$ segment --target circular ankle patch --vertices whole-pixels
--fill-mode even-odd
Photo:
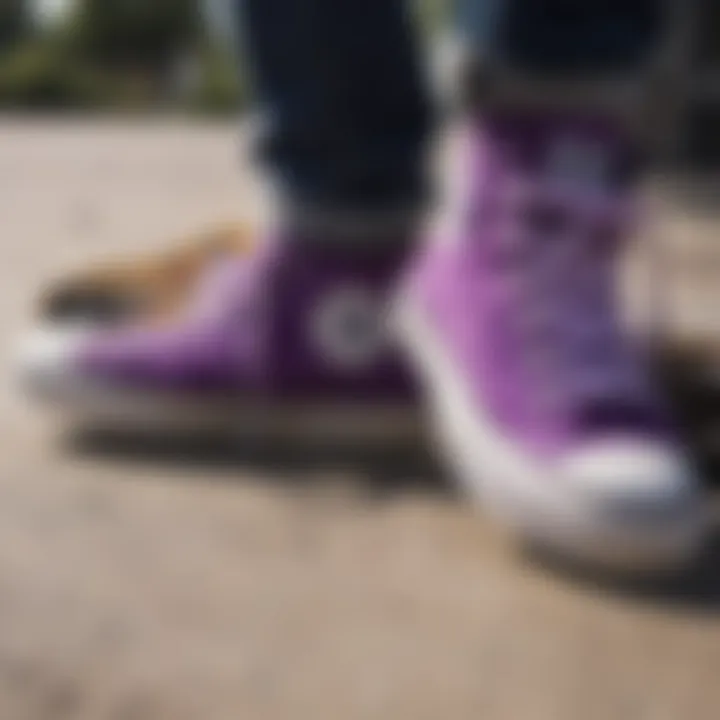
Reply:
[[[387,347],[387,338],[384,319],[384,300],[371,290],[361,286],[345,286],[335,288],[321,298],[311,315],[309,332],[313,341],[325,361],[335,367],[350,370],[356,370],[368,367],[376,362],[384,353]]]

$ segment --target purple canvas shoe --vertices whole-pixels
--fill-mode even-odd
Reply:
[[[167,326],[41,335],[28,342],[20,365],[25,385],[33,395],[83,420],[113,427],[213,427],[312,433],[324,437],[353,435],[391,439],[414,429],[415,415],[411,384],[401,367],[385,325],[387,293],[407,252],[405,247],[355,249],[339,245],[310,243],[295,237],[278,237],[250,257],[224,258],[207,269],[184,313]]]
[[[533,118],[526,115],[492,119],[472,137],[472,184],[464,230],[456,237],[428,247],[410,271],[398,305],[398,328],[427,390],[444,451],[466,486],[528,539],[588,559],[634,567],[685,559],[698,545],[701,527],[696,485],[639,352],[622,332],[613,288],[619,253],[633,221],[634,159],[621,135],[602,123],[576,118]]]

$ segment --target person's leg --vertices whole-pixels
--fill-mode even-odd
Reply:
[[[387,296],[416,236],[426,194],[424,143],[430,121],[407,5],[403,0],[242,0],[240,21],[264,131],[263,156],[275,179],[280,200],[271,236],[258,242],[258,251],[248,258],[219,259],[204,270],[183,311],[166,328],[128,330],[32,345],[24,363],[26,381],[38,395],[71,409],[75,405],[90,415],[135,422],[139,414],[190,422],[202,412],[178,410],[177,402],[201,401],[205,417],[220,409],[233,422],[269,420],[271,426],[292,418],[291,430],[316,430],[320,424],[330,434],[369,434],[388,439],[403,429],[397,418],[413,417],[411,384],[384,324]],[[257,415],[258,403],[271,413]]]
[[[451,462],[467,485],[527,536],[569,552],[614,563],[668,563],[686,557],[696,546],[700,528],[696,488],[642,358],[620,330],[614,281],[621,250],[630,234],[644,123],[638,123],[651,56],[663,42],[653,10],[659,10],[658,2],[601,0],[579,3],[565,0],[487,0],[494,5],[470,14],[488,24],[475,28],[477,72],[468,73],[469,89],[466,203],[459,236],[421,256],[410,281],[400,315],[400,330],[428,385]],[[481,9],[485,0],[466,0],[465,12]]]
[[[262,130],[261,151],[278,187],[283,211],[292,215],[290,222],[322,222],[341,229],[366,228],[411,227],[424,209],[427,190],[425,148],[430,122],[430,110],[408,3],[402,0],[241,0],[239,6],[242,32]]]

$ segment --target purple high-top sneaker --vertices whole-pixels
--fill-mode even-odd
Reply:
[[[389,439],[413,430],[415,415],[411,384],[400,365],[385,325],[387,294],[407,253],[407,246],[378,247],[378,243],[358,247],[306,241],[289,233],[269,241],[251,257],[223,258],[207,269],[186,309],[167,326],[41,335],[30,340],[20,363],[25,385],[33,395],[82,420],[111,427],[240,428],[345,437]]]
[[[399,301],[397,326],[427,390],[441,441],[451,466],[470,490],[528,540],[588,560],[629,567],[664,565],[685,559],[697,548],[702,528],[696,484],[652,384],[644,360],[621,329],[614,285],[619,253],[632,229],[635,157],[622,135],[604,122],[574,117],[530,117],[527,113],[493,117],[472,133],[472,183],[464,227],[458,236],[430,245],[411,269]]]

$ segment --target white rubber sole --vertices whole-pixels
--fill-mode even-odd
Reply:
[[[625,515],[600,508],[576,487],[521,452],[478,407],[474,406],[460,376],[428,322],[408,298],[403,298],[395,309],[393,323],[427,393],[432,423],[439,441],[440,450],[464,489],[492,515],[517,533],[522,541],[571,558],[615,569],[670,569],[688,562],[698,551],[705,527],[698,500],[677,507],[670,517],[655,518],[649,522],[635,522]]]
[[[216,395],[210,398],[125,388],[99,379],[91,379],[59,364],[56,372],[44,368],[39,371],[20,357],[17,370],[19,385],[30,400],[37,402],[61,419],[63,423],[112,431],[140,433],[170,433],[174,432],[266,437],[287,437],[299,440],[383,444],[418,441],[423,435],[422,417],[413,403],[337,402],[332,401],[317,403],[281,403],[251,402],[241,396]],[[60,340],[63,331],[55,330]]]

